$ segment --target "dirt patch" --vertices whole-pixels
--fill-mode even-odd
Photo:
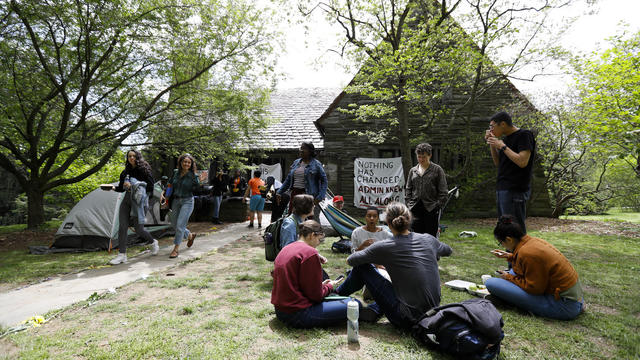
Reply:
[[[602,305],[598,304],[587,304],[586,312],[587,311],[592,312],[596,312],[608,315],[618,315],[619,311],[616,309]]]
[[[8,359],[16,358],[18,356],[19,352],[20,349],[11,341],[6,338],[2,338],[4,339],[0,339],[0,353],[1,353],[5,354],[3,356]]]
[[[8,233],[0,235],[0,251],[27,250],[29,246],[42,245],[51,245],[53,241],[54,235],[57,229],[53,230],[33,231],[27,230]]]
[[[587,234],[621,236],[632,238],[640,238],[640,224],[625,222],[611,222],[561,219],[538,217],[528,217],[526,221],[528,230],[534,230],[544,232],[569,232]],[[469,219],[464,221],[474,224],[478,224],[484,226],[495,226],[496,220],[491,217],[486,219]]]

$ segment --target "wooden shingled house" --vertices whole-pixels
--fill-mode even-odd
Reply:
[[[424,121],[418,117],[411,118],[409,123],[410,133],[433,146],[432,161],[442,166],[447,174],[449,189],[456,185],[461,185],[460,198],[451,201],[447,209],[448,216],[465,217],[495,217],[497,213],[495,201],[495,185],[497,170],[492,161],[488,148],[483,137],[491,115],[500,110],[504,110],[514,114],[514,125],[524,127],[518,115],[537,111],[519,90],[507,79],[503,79],[487,90],[475,105],[475,109],[470,118],[469,140],[474,144],[473,159],[468,162],[472,167],[471,176],[453,176],[464,161],[463,155],[452,150],[448,145],[464,136],[466,124],[461,116],[450,115],[436,121],[426,133],[422,127]],[[354,104],[372,102],[362,95],[343,92],[338,95],[327,109],[315,122],[322,135],[324,149],[323,160],[329,176],[329,186],[335,192],[344,196],[346,210],[358,215],[364,211],[354,209],[354,159],[358,157],[375,158],[400,157],[400,144],[387,141],[381,144],[370,143],[367,137],[352,134],[351,130],[375,130],[389,125],[385,119],[365,123],[356,120],[355,116],[342,110],[352,108]],[[544,185],[544,174],[538,162],[534,167],[534,173],[532,195],[528,205],[528,216],[550,216],[552,211],[547,191]],[[459,107],[465,98],[451,93],[447,100],[450,107]],[[412,154],[415,166],[415,154]],[[413,143],[412,152],[416,148]]]

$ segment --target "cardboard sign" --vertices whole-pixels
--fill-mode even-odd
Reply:
[[[391,202],[400,202],[404,203],[404,190],[405,182],[401,158],[356,158],[354,161],[354,206],[361,208],[366,208],[370,206],[374,206],[380,208],[384,208]]]

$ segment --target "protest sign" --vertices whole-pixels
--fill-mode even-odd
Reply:
[[[361,208],[365,208],[372,206],[383,208],[390,203],[395,201],[404,202],[404,188],[405,182],[401,158],[356,158],[354,162],[354,206]]]

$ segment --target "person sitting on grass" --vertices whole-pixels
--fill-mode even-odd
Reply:
[[[583,311],[584,303],[583,293],[577,272],[566,257],[552,245],[546,241],[526,234],[515,217],[510,215],[505,215],[500,217],[494,231],[494,236],[498,241],[508,252],[496,249],[491,252],[496,256],[505,259],[512,264],[512,269],[508,271],[500,271],[500,278],[489,278],[485,284],[492,297],[495,297],[539,316],[562,320],[570,320],[575,318]]]
[[[438,269],[438,260],[440,256],[450,256],[452,249],[429,234],[420,234],[409,231],[412,219],[411,211],[403,203],[395,202],[388,205],[385,214],[387,223],[393,234],[392,238],[375,242],[364,249],[350,255],[347,261],[353,268],[344,282],[336,291],[339,295],[347,296],[359,290],[365,285],[376,302],[367,307],[380,316],[384,314],[393,325],[402,329],[409,329],[430,309],[440,304],[440,279]],[[389,273],[392,283],[383,277],[372,264],[382,264]]]
[[[322,278],[322,259],[315,248],[323,241],[324,235],[321,225],[313,220],[307,220],[299,225],[299,240],[283,248],[274,260],[273,283],[271,302],[275,308],[276,317],[281,321],[290,326],[300,328],[320,327],[338,324],[344,324],[347,319],[347,303],[352,299],[348,298],[339,300],[324,300],[336,287],[337,281]],[[375,319],[376,314],[363,308],[360,312],[360,318],[364,321]],[[310,197],[313,204],[313,198],[308,195],[302,195]]]
[[[307,217],[313,216],[314,206],[314,198],[310,195],[302,194],[295,196],[291,203],[292,205],[292,214],[283,220],[280,233],[280,247],[281,249],[290,244],[298,240],[298,230],[297,232],[298,225],[307,219]]]
[[[281,228],[280,235],[281,249],[297,241],[300,235],[299,230],[300,224],[308,218],[314,215],[314,198],[310,195],[302,194],[295,196],[292,202],[293,210],[292,214],[285,218],[282,223]],[[329,279],[329,275],[322,269],[322,280]],[[326,256],[318,255],[322,264],[327,262]]]
[[[369,206],[366,211],[365,218],[366,224],[353,230],[351,237],[352,253],[362,250],[374,243],[378,241],[389,239],[393,237],[393,235],[387,226],[379,226],[379,209],[373,206]],[[378,272],[387,280],[391,281],[388,273],[382,265],[375,265]],[[365,286],[362,297],[367,301],[373,298]]]
[[[388,239],[393,236],[388,227],[384,226],[379,226],[379,209],[373,206],[369,206],[366,211],[365,218],[366,224],[353,230],[351,237],[352,253],[359,251],[378,241]]]

